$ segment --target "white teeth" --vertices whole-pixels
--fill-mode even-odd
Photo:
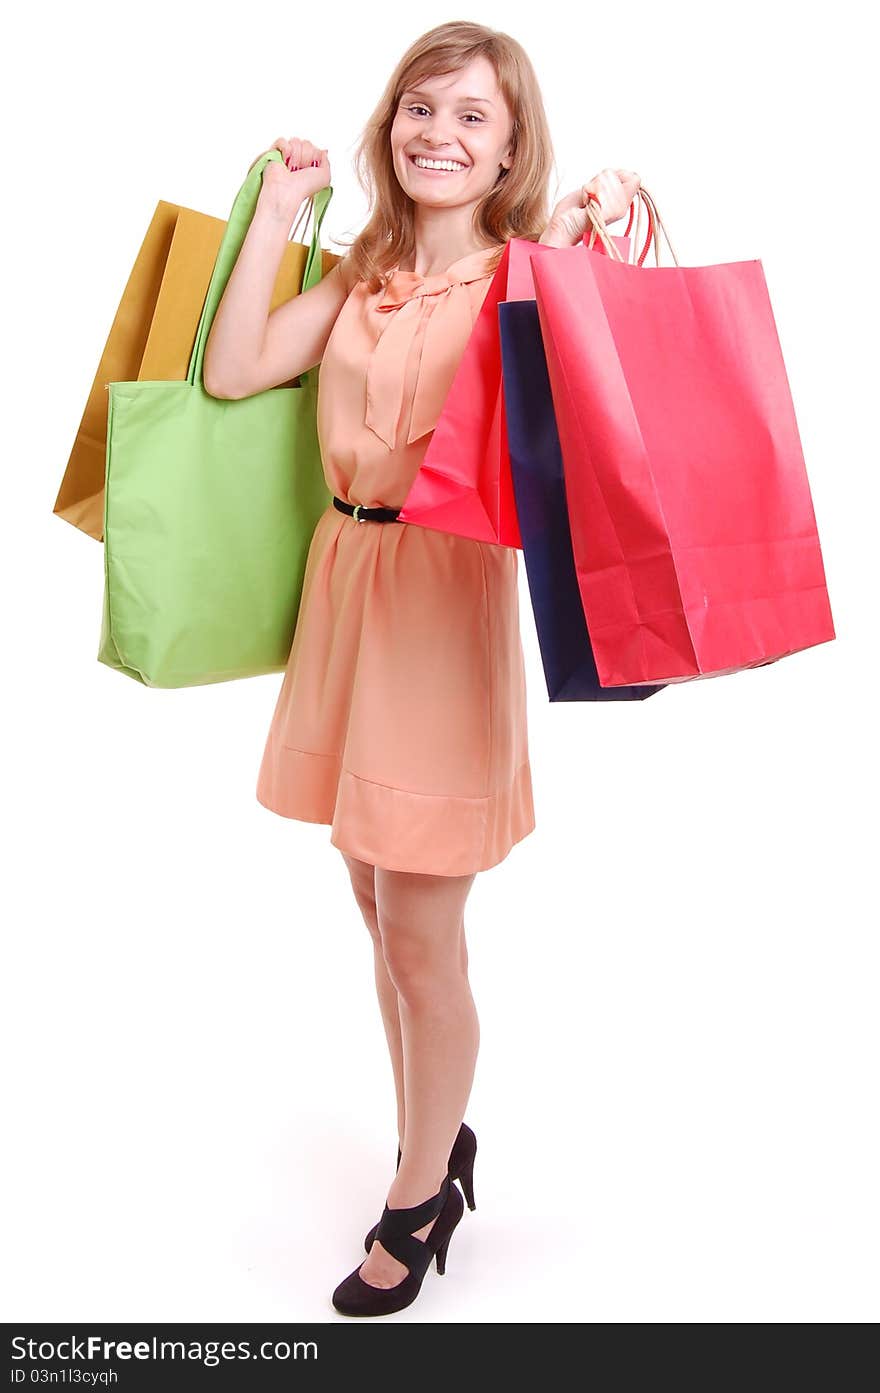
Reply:
[[[451,161],[435,161],[418,156],[414,158],[414,163],[419,167],[446,170],[452,172],[456,172],[467,167],[457,162]]]

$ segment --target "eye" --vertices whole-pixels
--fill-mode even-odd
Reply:
[[[422,104],[413,104],[406,109],[411,112],[429,110]],[[483,119],[481,113],[469,112],[464,114],[473,117],[479,122],[482,123]]]

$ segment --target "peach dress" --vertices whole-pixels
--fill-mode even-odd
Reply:
[[[357,521],[330,504],[318,520],[308,552],[300,612],[258,775],[257,800],[280,816],[331,825],[330,844],[355,857],[388,869],[443,875],[469,874],[496,865],[535,825],[527,737],[525,676],[519,626],[517,550],[402,522]],[[339,499],[368,506],[401,507],[408,495],[491,279],[489,247],[455,261],[442,273],[424,276],[395,269],[386,287],[370,295],[365,282],[356,283],[333,326],[319,370],[317,421],[325,481]]]

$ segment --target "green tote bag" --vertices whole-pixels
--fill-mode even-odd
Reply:
[[[213,683],[280,671],[286,667],[299,610],[306,559],[317,521],[333,498],[323,476],[316,421],[319,364],[300,376],[297,387],[278,387],[238,400],[218,399],[205,392],[202,379],[204,350],[213,319],[255,211],[266,163],[282,156],[274,149],[254,164],[234,201],[206,296],[186,380],[109,383],[104,518],[104,597],[98,660],[148,686],[170,688]],[[303,292],[321,279],[320,226],[333,192],[329,186],[312,196],[313,227],[302,286]]]

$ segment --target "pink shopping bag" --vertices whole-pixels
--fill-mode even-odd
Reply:
[[[789,383],[760,260],[692,267],[672,266],[641,266],[579,247],[532,260],[536,297],[561,447],[576,574],[600,682],[603,686],[682,681],[764,664],[835,637],[815,516]],[[641,189],[655,231],[662,224],[651,196]]]

